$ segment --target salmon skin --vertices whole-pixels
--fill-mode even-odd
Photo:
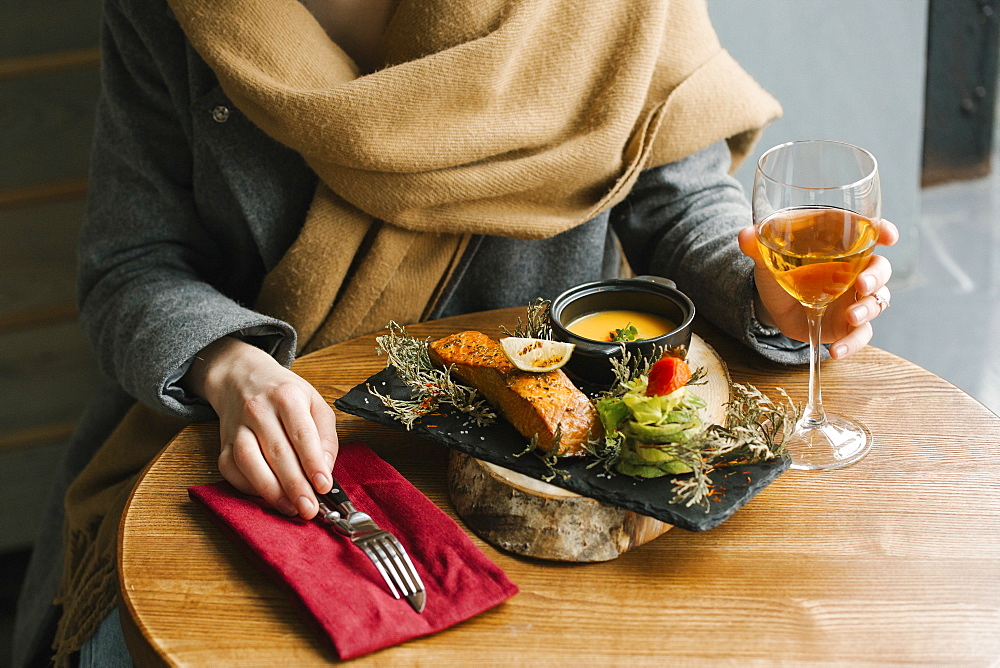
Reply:
[[[433,362],[443,367],[453,367],[453,374],[477,389],[524,437],[533,438],[537,433],[537,448],[548,454],[563,456],[587,454],[584,445],[591,436],[600,437],[604,432],[596,409],[586,395],[577,388],[562,370],[540,373],[521,372],[509,361],[498,342],[478,331],[463,331],[429,343],[429,353]]]

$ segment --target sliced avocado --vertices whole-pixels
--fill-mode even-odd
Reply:
[[[639,443],[632,439],[628,439],[621,451],[619,462],[634,467],[646,467],[653,466],[665,473],[674,474],[690,472],[693,468],[660,449],[650,445]]]
[[[684,423],[691,424],[700,423],[700,419],[694,411],[688,410],[675,410],[666,414],[665,418],[660,423]]]
[[[645,478],[653,478],[662,477],[668,473],[655,466],[634,464],[620,459],[615,465],[615,469],[620,473],[626,475]]]
[[[686,438],[684,431],[690,425],[686,423],[670,423],[662,425],[646,425],[637,423],[633,421],[628,421],[622,426],[622,431],[625,435],[647,443],[670,443],[680,441]]]
[[[691,472],[693,470],[690,466],[673,456],[654,446],[638,443],[635,445],[637,456],[646,463],[654,465],[668,473],[674,474]]]
[[[645,465],[649,463],[648,461],[640,457],[634,448],[634,440],[628,438],[623,445],[620,452],[620,460],[623,461],[634,464]]]
[[[678,474],[691,472],[693,468],[677,459],[673,459],[669,461],[657,462],[656,467],[668,474]]]
[[[596,403],[596,408],[606,431],[610,432],[616,430],[621,422],[630,416],[630,411],[628,407],[620,398],[610,397],[606,397],[599,399]]]
[[[615,468],[618,472],[627,475],[646,478],[654,478],[661,477],[665,475],[673,475],[691,472],[692,469],[678,460],[665,461],[661,462],[640,464],[622,458],[616,463]]]

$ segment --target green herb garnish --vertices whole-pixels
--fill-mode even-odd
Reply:
[[[640,340],[638,337],[638,331],[635,326],[628,322],[624,328],[616,329],[610,333],[609,338],[610,342],[616,343]]]

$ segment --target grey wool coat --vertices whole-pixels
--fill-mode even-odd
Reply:
[[[163,0],[106,0],[102,36],[103,89],[97,112],[87,212],[79,249],[79,301],[82,325],[109,381],[81,421],[63,469],[59,472],[19,606],[15,644],[15,665],[30,665],[47,654],[57,610],[52,604],[61,568],[60,526],[64,491],[135,400],[192,420],[213,419],[212,408],[177,384],[195,353],[217,338],[234,333],[266,350],[287,366],[293,361],[296,334],[290,325],[250,309],[265,274],[295,239],[315,189],[316,177],[299,156],[262,133],[226,98],[213,73],[191,47]],[[537,297],[552,298],[573,284],[618,275],[621,246],[634,272],[667,276],[693,299],[701,315],[775,362],[796,363],[806,360],[806,346],[760,326],[753,316],[752,264],[737,248],[736,233],[750,221],[749,205],[738,183],[729,175],[730,157],[724,141],[680,161],[645,171],[625,201],[578,228],[539,242],[485,236],[474,240],[434,316],[533,303]]]

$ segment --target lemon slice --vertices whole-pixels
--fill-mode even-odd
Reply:
[[[547,372],[559,369],[568,361],[575,347],[574,344],[543,339],[515,337],[500,338],[500,344],[505,354],[518,370],[530,372]]]

